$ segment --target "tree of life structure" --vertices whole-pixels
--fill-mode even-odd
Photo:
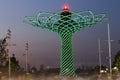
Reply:
[[[58,33],[59,36],[61,40],[61,46],[60,63],[60,76],[74,76],[75,74],[74,61],[72,49],[72,38],[74,33],[86,27],[89,27],[99,23],[105,20],[106,18],[105,19],[105,14],[102,14],[94,15],[92,11],[75,12],[70,11],[68,6],[64,6],[61,12],[55,13],[40,12],[37,16],[31,16],[33,17],[27,16],[25,18],[25,22],[32,25],[33,26],[41,28],[43,28],[51,30],[54,32]]]

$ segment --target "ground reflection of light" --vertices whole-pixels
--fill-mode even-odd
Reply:
[[[22,74],[15,76],[10,78],[10,79],[7,78],[9,77],[5,75],[1,76],[1,79],[0,80],[109,80],[108,77],[109,77],[108,74],[103,74],[100,76],[99,74],[91,75],[87,75],[79,76],[81,75],[74,77],[61,77],[58,75],[54,75],[50,76],[49,74],[49,76],[45,75],[41,75],[37,76],[32,74],[25,75],[27,74]],[[111,80],[120,80],[120,73],[116,74],[113,74],[112,77],[113,79]]]

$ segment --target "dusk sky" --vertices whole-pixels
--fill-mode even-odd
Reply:
[[[11,28],[12,34],[12,44],[16,44],[16,46],[11,47],[11,54],[14,53],[22,66],[24,67],[25,65],[25,56],[22,55],[25,54],[25,44],[28,40],[29,44],[29,62],[31,66],[39,67],[40,64],[44,64],[46,66],[55,67],[59,67],[60,51],[60,39],[57,34],[51,31],[44,29],[32,27],[32,26],[23,22],[25,18],[25,16],[35,16],[40,12],[48,12],[53,13],[61,11],[61,9],[64,4],[68,4],[70,6],[70,10],[76,12],[91,10],[94,14],[98,14],[105,13],[108,20],[103,22],[104,23],[100,24],[90,27],[83,29],[76,33],[75,34],[73,38],[73,50],[75,63],[75,67],[78,67],[82,65],[81,64],[94,66],[99,64],[98,61],[98,38],[102,39],[101,40],[102,60],[102,64],[108,66],[109,63],[107,58],[108,56],[108,45],[106,41],[104,40],[107,40],[107,23],[111,24],[110,25],[111,39],[115,41],[111,43],[112,49],[112,62],[114,56],[120,48],[120,44],[116,41],[120,40],[120,8],[120,0],[0,0],[0,38],[4,38],[7,32],[7,29]]]

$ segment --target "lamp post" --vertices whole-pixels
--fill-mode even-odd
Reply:
[[[8,45],[8,59],[9,65],[7,66],[9,66],[8,70],[9,76],[9,80],[11,76],[11,63],[10,56],[11,54],[10,53],[11,41],[11,30],[9,28],[7,32]]]
[[[28,41],[26,44],[26,55],[25,53],[26,57],[26,74],[28,74]]]
[[[8,28],[6,38],[8,41],[8,68],[9,80],[11,77],[11,48],[10,50],[11,46],[16,46],[16,44],[11,44],[11,30],[9,29]]]
[[[109,66],[110,78],[111,80],[112,74],[112,68],[111,55],[111,42],[110,35],[110,31],[109,24],[107,25],[108,31],[108,43],[109,55]]]
[[[29,51],[29,45],[27,41],[25,44],[25,53],[22,55],[25,56],[25,72],[26,76],[25,76],[27,80],[29,73],[29,67],[30,67],[28,63],[28,58],[29,54],[28,49]]]
[[[99,70],[101,76],[101,50],[100,39],[98,39],[98,45],[99,57],[99,63],[100,69]]]
[[[25,56],[25,70],[27,75],[29,73],[28,69],[29,65],[28,67],[28,62],[29,50],[28,52],[29,48],[29,45],[27,41],[25,44],[25,54],[22,55]]]

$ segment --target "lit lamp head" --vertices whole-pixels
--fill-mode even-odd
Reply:
[[[69,12],[70,9],[68,5],[64,5],[62,9],[63,11],[61,13],[61,18],[65,20],[69,20],[71,16],[71,12]],[[66,17],[65,18],[65,16],[66,16]]]
[[[69,11],[69,9],[70,9],[68,5],[64,5],[63,10],[64,11]]]

